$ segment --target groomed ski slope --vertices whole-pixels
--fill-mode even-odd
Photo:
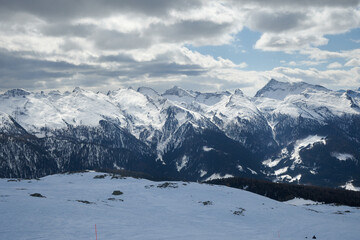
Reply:
[[[246,191],[220,186],[213,186],[205,184],[178,182],[163,185],[164,182],[152,182],[147,180],[130,178],[112,180],[110,175],[98,179],[93,177],[104,173],[87,172],[72,174],[54,175],[35,180],[8,181],[8,179],[0,179],[0,239],[32,239],[36,240],[61,239],[95,239],[95,223],[97,227],[99,240],[126,239],[198,239],[306,239],[310,239],[315,235],[317,239],[336,240],[357,239],[360,235],[360,209],[345,206],[319,205],[301,205],[309,201],[294,201],[287,203],[278,202]],[[47,198],[31,197],[32,193],[39,193]],[[123,195],[112,195],[114,190],[122,191]]]

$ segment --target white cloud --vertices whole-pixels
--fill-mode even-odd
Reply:
[[[334,58],[342,58],[346,59],[357,58],[360,54],[360,49],[357,49],[342,51],[335,52],[333,51],[322,50],[318,48],[306,48],[308,49],[304,49],[300,50],[300,53],[306,55],[308,55],[310,59],[319,60],[324,60]]]
[[[253,9],[248,12],[248,17],[247,24],[251,29],[259,31],[263,33],[261,37],[256,43],[255,48],[267,51],[294,51],[312,47],[325,45],[329,42],[325,35],[330,34],[337,34],[344,33],[360,26],[360,8],[335,7],[331,8],[325,6],[326,4],[322,7],[318,6],[297,6],[295,9],[293,4],[283,2],[283,6],[279,8],[259,8],[259,10]],[[274,3],[274,1],[269,1],[269,3]],[[290,1],[293,3],[300,1]]]
[[[248,64],[245,62],[243,62],[239,64],[238,65],[239,68],[244,68],[248,67]]]
[[[179,1],[173,0],[128,0],[104,2],[91,0],[87,1],[60,1],[20,0],[2,2],[0,13],[0,50],[2,65],[0,69],[0,85],[4,88],[23,86],[29,88],[43,87],[54,88],[76,84],[93,88],[101,88],[128,85],[147,84],[159,87],[175,82],[190,86],[192,84],[205,89],[221,89],[241,87],[250,94],[260,87],[270,78],[305,80],[331,86],[360,85],[358,72],[360,49],[336,52],[321,50],[316,47],[328,44],[327,35],[343,33],[360,26],[360,7],[358,0],[341,1],[335,0],[303,1],[273,0],[236,1],[194,0]],[[323,63],[332,58],[342,58],[347,61],[344,66],[353,68],[347,71],[332,68],[341,68],[340,64],[336,62],[328,65],[328,71],[319,71],[313,68],[306,70],[294,68],[276,68],[271,71],[246,71],[248,64],[246,60],[237,64],[224,57],[216,57],[189,50],[188,45],[201,46],[235,44],[236,35],[245,27],[260,32],[261,36],[253,46],[260,51],[278,51],[303,54],[310,59],[298,61],[283,62],[284,66],[315,66]],[[10,66],[16,62],[16,69]],[[245,49],[240,53],[247,53]]]
[[[33,43],[30,38],[53,37],[52,41],[58,44],[68,35],[79,37],[87,41],[90,47],[82,50],[94,52],[101,50],[109,51],[123,49],[139,49],[148,48],[155,44],[171,43],[199,45],[218,45],[231,43],[234,39],[234,35],[245,26],[263,33],[256,43],[255,48],[268,51],[293,51],[327,44],[328,40],[323,35],[341,33],[360,26],[360,9],[352,7],[358,5],[359,1],[347,1],[341,4],[333,1],[323,1],[319,4],[308,1],[282,1],[278,0],[268,1],[204,1],[190,0],[183,2],[158,0],[150,4],[144,0],[102,4],[96,1],[84,5],[80,2],[74,2],[66,1],[61,4],[48,0],[43,7],[36,6],[44,3],[35,0],[31,5],[25,1],[18,1],[12,4],[3,4],[1,14],[3,21],[0,31],[4,32],[4,27],[13,34],[6,34],[11,40],[11,44],[30,41],[27,45],[39,51],[43,50]],[[2,39],[2,46],[8,46],[6,41]],[[6,38],[4,33],[1,38]],[[40,44],[44,46],[49,44]]]
[[[334,63],[330,63],[327,67],[327,68],[332,69],[340,68],[344,66],[340,63],[338,62],[332,62]]]
[[[256,49],[260,49],[266,51],[282,51],[289,52],[296,51],[300,49],[308,48],[312,46],[319,46],[324,45],[328,43],[328,39],[323,37],[309,34],[294,34],[284,33],[280,34],[264,33],[256,43],[255,46]]]
[[[315,66],[326,63],[326,61],[320,61],[304,60],[300,60],[302,61],[294,62],[296,61],[291,61],[287,63],[286,61],[282,61],[280,62],[284,65],[287,65],[292,67],[299,66]]]
[[[300,27],[302,23],[306,20],[306,13],[300,11],[296,12],[284,11],[274,11],[274,9],[270,9],[262,10],[261,9],[257,11],[252,11],[248,13],[249,17],[247,21],[250,28],[261,32],[272,33],[278,33],[285,32],[292,29],[296,29]]]
[[[360,58],[352,58],[352,59],[347,62],[346,62],[344,66],[351,67],[360,67]]]
[[[350,39],[351,41],[356,43],[360,43],[360,39]]]
[[[354,67],[349,70],[335,69],[321,71],[314,68],[304,69],[283,67],[279,67],[267,72],[267,73],[277,79],[285,81],[304,81],[309,82],[315,84],[319,84],[324,86],[330,89],[345,89],[358,88],[360,84],[360,67]]]

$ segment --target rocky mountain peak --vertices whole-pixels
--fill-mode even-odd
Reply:
[[[174,87],[165,91],[162,95],[163,96],[170,95],[174,95],[180,97],[192,97],[194,96],[187,91],[177,86],[174,86]]]
[[[266,85],[255,94],[255,97],[263,97],[275,99],[280,100],[284,100],[287,96],[292,95],[300,94],[301,93],[307,89],[311,89],[317,91],[330,91],[330,90],[322,86],[318,85],[309,84],[305,82],[281,82],[274,79],[271,79]]]
[[[147,87],[139,87],[137,90],[137,92],[142,93],[144,95],[151,97],[158,97],[160,96],[158,92],[151,88]]]
[[[15,89],[9,90],[3,94],[8,96],[10,97],[23,96],[31,95],[29,94],[31,93],[23,89],[17,88],[19,89]]]

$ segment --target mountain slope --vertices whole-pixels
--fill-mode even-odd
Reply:
[[[257,93],[253,101],[266,118],[272,127],[275,139],[279,145],[278,152],[263,161],[268,176],[277,181],[298,182],[305,184],[312,184],[335,187],[343,185],[348,182],[355,182],[359,185],[359,175],[360,167],[358,163],[359,155],[359,126],[360,112],[357,104],[358,96],[355,92],[349,92],[339,93],[317,86],[304,83],[291,84],[272,81]],[[278,85],[287,90],[282,101],[273,97],[278,91]],[[342,160],[336,156],[349,156]],[[263,95],[269,97],[259,97]]]

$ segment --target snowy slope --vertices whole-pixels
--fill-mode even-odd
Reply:
[[[0,179],[0,190],[1,222],[0,239],[24,239],[95,239],[95,223],[97,228],[98,239],[232,239],[310,239],[315,235],[317,239],[338,240],[357,239],[360,233],[358,226],[360,219],[360,209],[343,206],[319,205],[302,205],[299,201],[286,203],[278,202],[246,191],[220,186],[214,186],[196,183],[174,182],[165,185],[161,182],[153,182],[146,180],[129,178],[123,179],[111,179],[110,175],[100,179],[93,179],[98,173],[80,173],[76,174],[54,175],[36,180],[23,180],[19,182],[9,182],[5,179]],[[34,193],[41,193],[45,198],[29,196]],[[111,195],[116,190],[122,191],[123,195]]]
[[[0,132],[3,134],[11,134],[15,135],[18,134],[22,134],[24,133],[23,129],[20,129],[16,127],[14,122],[12,118],[7,114],[3,112],[0,112]]]
[[[353,100],[347,93],[341,93],[330,91],[316,91],[311,89],[307,89],[298,94],[289,95],[282,100],[279,100],[271,98],[261,97],[254,99],[256,106],[267,115],[271,115],[275,116],[282,115],[287,115],[296,118],[300,116],[304,118],[312,119],[321,122],[331,119],[335,117],[340,117],[347,114],[360,114],[360,108],[354,103],[358,99]]]
[[[120,122],[124,122],[124,118],[120,113],[119,109],[112,103],[108,101],[108,97],[100,93],[94,93],[90,91],[86,91],[76,87],[72,93],[66,92],[62,94],[58,92],[50,92],[49,94],[39,93],[32,93],[17,89],[16,95],[13,93],[16,89],[7,92],[0,96],[0,110],[10,115],[22,126],[28,131],[39,137],[44,137],[43,130],[45,128],[53,130],[66,128],[69,124],[73,126],[98,126],[100,120],[108,118],[115,119]]]
[[[126,127],[132,134],[138,138],[140,137],[140,133],[145,129],[151,128],[159,130],[162,126],[164,121],[163,117],[160,114],[160,108],[159,104],[157,105],[153,102],[149,101],[147,97],[141,93],[130,89],[121,89],[108,93],[109,100],[116,105],[125,117],[127,122]]]
[[[230,138],[239,142],[246,146],[254,148],[254,151],[261,151],[261,149],[256,146],[259,142],[259,136],[261,136],[260,141],[262,145],[274,145],[275,143],[272,137],[271,129],[263,115],[249,97],[245,96],[239,88],[232,93],[226,91],[222,92],[206,93],[187,91],[178,87],[174,87],[163,94],[162,96],[170,100],[170,101],[187,109],[200,113],[212,122]]]
[[[249,121],[254,120],[261,115],[256,106],[238,89],[234,93],[226,92],[203,93],[197,92],[189,92],[178,87],[175,87],[162,94],[163,97],[185,108],[201,113],[214,122],[221,128],[226,128],[226,126],[237,118],[244,119]],[[220,123],[216,121],[223,121]]]

